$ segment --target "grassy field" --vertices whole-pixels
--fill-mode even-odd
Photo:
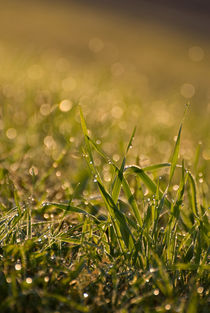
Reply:
[[[0,32],[1,36],[0,53],[0,187],[0,312],[36,313],[91,312],[178,312],[182,313],[209,312],[209,211],[210,147],[208,66],[210,61],[208,57],[209,45],[205,38],[199,40],[203,50],[188,50],[199,37],[192,39],[184,33],[178,33],[172,28],[166,29],[161,25],[146,21],[126,20],[119,16],[72,5],[70,13],[64,7],[37,5],[30,6],[1,4]],[[195,60],[203,51],[207,52],[203,60]],[[22,21],[16,25],[8,21],[17,20]],[[108,18],[109,24],[104,23]]]

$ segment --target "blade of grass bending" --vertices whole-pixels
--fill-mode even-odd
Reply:
[[[67,212],[80,213],[86,216],[88,216],[92,218],[98,223],[100,223],[100,222],[95,216],[91,214],[86,211],[68,204],[65,204],[50,202],[46,203],[45,202],[44,206],[54,206]]]
[[[132,146],[132,144],[136,131],[136,127],[134,127],[134,129],[130,138],[126,151],[126,156],[129,150]]]
[[[119,170],[116,166],[115,168],[117,172],[118,170],[118,176],[120,176],[121,177],[117,180],[121,182],[124,192],[133,211],[135,217],[136,217],[137,222],[141,227],[142,225],[142,220],[140,215],[138,206],[134,197],[131,191],[128,183],[123,174],[122,172],[121,174],[121,169]]]
[[[102,149],[93,141],[95,140],[92,140],[88,135],[87,138],[90,143],[96,151],[97,152],[106,160],[104,161],[110,162],[110,158],[108,157],[104,151],[102,151]]]
[[[124,243],[126,247],[130,250],[133,248],[134,244],[134,240],[132,236],[131,232],[127,224],[126,219],[123,213],[118,209],[110,195],[108,193],[102,185],[101,185],[99,181],[98,184],[101,194],[108,209],[113,221],[117,220],[116,221],[118,226]]]
[[[154,194],[156,193],[157,187],[157,186],[145,172],[142,168],[141,168],[137,166],[133,165],[125,168],[126,172],[128,170],[132,173],[133,173],[137,174],[150,191]],[[166,198],[165,197],[165,202],[170,209],[171,205],[170,201]],[[161,198],[163,197],[163,193],[159,190],[159,194]]]
[[[181,124],[178,134],[174,149],[171,160],[171,164],[169,178],[169,182],[166,190],[168,190],[169,187],[171,183],[174,173],[178,159],[180,147],[180,140],[181,136],[182,124]]]
[[[152,172],[158,170],[162,168],[169,167],[171,166],[171,163],[161,163],[157,164],[145,167],[142,167],[142,170],[148,172]]]

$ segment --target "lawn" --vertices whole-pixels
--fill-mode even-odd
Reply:
[[[68,15],[63,9],[53,8],[46,21],[54,26],[44,29],[50,39],[43,49],[46,36],[32,23],[29,31],[19,23],[16,29],[8,24],[8,18],[2,18],[0,24],[8,27],[0,46],[0,152],[0,312],[34,313],[39,312],[104,312],[178,312],[182,313],[209,312],[209,218],[210,138],[208,92],[208,59],[196,64],[186,59],[180,47],[178,54],[170,52],[166,57],[165,49],[159,50],[159,56],[152,53],[137,59],[142,47],[136,42],[135,21],[125,26],[121,17],[116,18],[122,32],[115,30],[111,35],[102,22],[108,16],[101,12],[97,15],[74,5],[72,9],[73,14],[71,36],[68,42],[68,33],[56,34],[54,19],[62,20],[63,30],[68,24]],[[40,16],[41,26],[45,15],[40,3],[28,16],[23,7],[12,9],[5,4],[4,11],[7,17],[14,18],[18,16],[26,20]],[[151,42],[146,39],[152,30],[145,24],[144,39],[147,53],[152,47]],[[181,46],[187,44],[188,39],[177,35],[174,40]],[[126,31],[129,38],[124,41],[116,36]],[[104,36],[90,36],[94,27]],[[160,34],[161,44],[154,41],[154,46],[168,45]],[[88,17],[87,30],[82,23],[83,16]],[[110,25],[115,25],[116,21],[111,14]],[[27,38],[33,33],[34,44]],[[75,26],[81,23],[81,34]],[[125,41],[130,46],[122,48]],[[197,76],[198,68],[203,75]],[[209,47],[204,40],[203,46]]]

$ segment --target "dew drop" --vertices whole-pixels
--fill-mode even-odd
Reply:
[[[165,308],[168,312],[171,308],[171,305],[170,304],[166,304],[165,307]]]
[[[83,293],[84,298],[87,298],[89,296],[88,293]]]
[[[197,288],[197,292],[200,294],[202,294],[204,290],[205,289],[201,286]]]
[[[33,281],[31,277],[27,277],[26,279],[26,283],[29,284],[31,284]]]
[[[21,264],[17,263],[16,265],[15,263],[15,270],[20,271],[22,268]]]
[[[45,282],[49,282],[49,277],[47,276],[45,276],[44,279]]]
[[[155,296],[159,295],[159,289],[155,289],[153,292],[153,293]]]

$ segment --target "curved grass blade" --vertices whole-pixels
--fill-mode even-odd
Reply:
[[[43,204],[45,205],[43,206],[54,206],[67,212],[81,213],[82,214],[86,216],[88,216],[92,218],[98,223],[100,223],[100,221],[93,215],[84,210],[81,209],[77,207],[75,207],[69,204],[64,204],[52,202],[48,202]]]
[[[126,154],[127,154],[129,150],[132,146],[132,142],[133,142],[136,131],[136,127],[135,126],[130,139],[126,150]]]
[[[157,186],[145,172],[142,168],[141,168],[137,166],[134,165],[126,167],[125,171],[129,170],[129,172],[137,174],[150,191],[151,192],[154,194],[156,193],[157,187]],[[170,201],[166,198],[165,197],[165,203],[170,209],[171,205]],[[161,198],[163,197],[163,193],[159,190],[159,194]]]
[[[160,163],[158,164],[157,164],[145,167],[142,167],[142,171],[143,170],[147,172],[152,172],[158,170],[162,168],[170,167],[171,165],[171,163]]]
[[[116,166],[115,168],[117,172],[118,170],[118,176],[120,176],[119,181],[121,181],[122,187],[130,205],[133,211],[135,217],[136,217],[137,222],[141,227],[142,225],[142,220],[140,215],[138,206],[134,197],[131,191],[128,183],[122,172]]]

